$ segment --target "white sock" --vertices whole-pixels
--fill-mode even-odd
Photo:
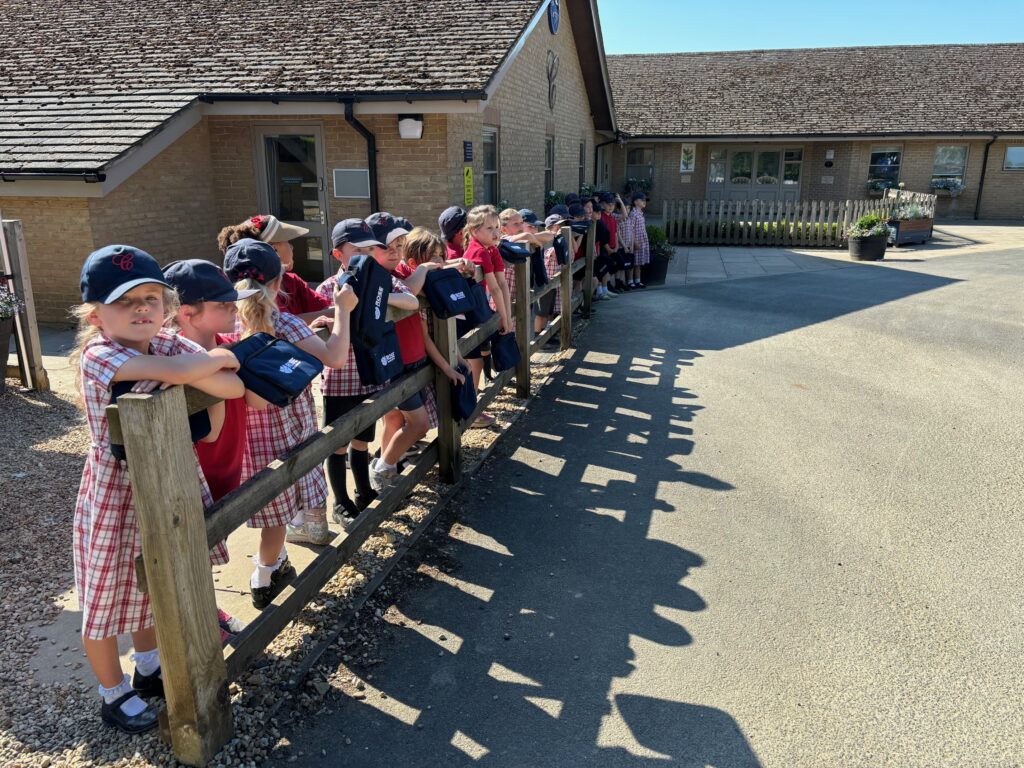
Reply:
[[[378,461],[378,471],[392,471],[397,469],[397,465],[390,464],[386,462],[381,458]]]
[[[286,546],[282,546],[282,548],[274,565],[273,566],[274,571],[281,566],[288,557]]]
[[[119,685],[112,688],[106,688],[100,684],[98,687],[98,691],[105,703],[111,704],[118,699],[133,690],[128,675],[124,675],[122,681]],[[135,716],[144,711],[147,707],[144,701],[137,696],[132,696],[120,705],[120,709],[128,716]]]
[[[290,525],[295,527],[299,527],[304,524],[305,519],[304,515],[304,511],[301,509],[296,512],[296,513],[291,520]]]
[[[149,676],[160,670],[160,664],[159,649],[156,648],[150,651],[140,652],[133,653],[131,657],[135,664],[136,670],[145,676]]]

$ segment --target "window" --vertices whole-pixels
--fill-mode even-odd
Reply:
[[[585,142],[581,142],[579,146],[579,164],[578,179],[579,189],[582,190],[586,183],[586,146]]]
[[[1005,151],[1003,170],[1024,170],[1024,146],[1009,146]]]
[[[554,137],[545,137],[545,155],[544,174],[545,194],[555,190],[554,183]]]
[[[779,182],[780,160],[780,151],[762,151],[758,153],[756,180],[757,184],[762,185],[777,185]]]
[[[963,187],[968,150],[967,145],[940,145],[936,147],[931,182],[932,187],[943,186],[953,183]]]
[[[902,154],[902,146],[877,146],[872,148],[869,161],[868,184],[870,189],[881,190],[897,186],[899,179]]]
[[[802,149],[785,149],[783,156],[784,163],[783,168],[783,185],[794,185],[799,184],[800,180],[802,161]]]
[[[499,199],[499,155],[498,128],[485,126],[483,132],[483,202],[492,205],[496,205]]]
[[[735,184],[749,184],[751,180],[753,152],[745,150],[743,151],[734,151],[731,156],[730,171],[730,183]]]
[[[653,178],[653,173],[654,148],[649,147],[637,147],[628,150],[627,155],[626,178]]]
[[[711,150],[709,158],[709,171],[708,182],[714,184],[720,184],[725,182],[726,160],[727,151],[723,148]]]

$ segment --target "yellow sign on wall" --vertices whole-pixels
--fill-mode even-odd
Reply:
[[[474,203],[473,166],[466,166],[464,169],[464,205],[467,209],[472,207]]]

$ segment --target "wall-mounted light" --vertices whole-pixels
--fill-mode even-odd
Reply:
[[[419,140],[422,136],[423,128],[423,114],[398,114],[398,120],[399,134],[401,139]]]

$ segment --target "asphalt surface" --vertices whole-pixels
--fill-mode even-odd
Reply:
[[[1024,255],[1024,249],[798,272],[655,289],[602,303],[581,347],[457,502],[460,511],[443,560],[455,569],[403,594],[390,614],[394,637],[383,646],[361,701],[332,693],[326,713],[311,717],[287,734],[300,764],[332,766],[1015,766],[1024,765],[1024,712],[1021,662],[1024,649],[1024,508]]]

